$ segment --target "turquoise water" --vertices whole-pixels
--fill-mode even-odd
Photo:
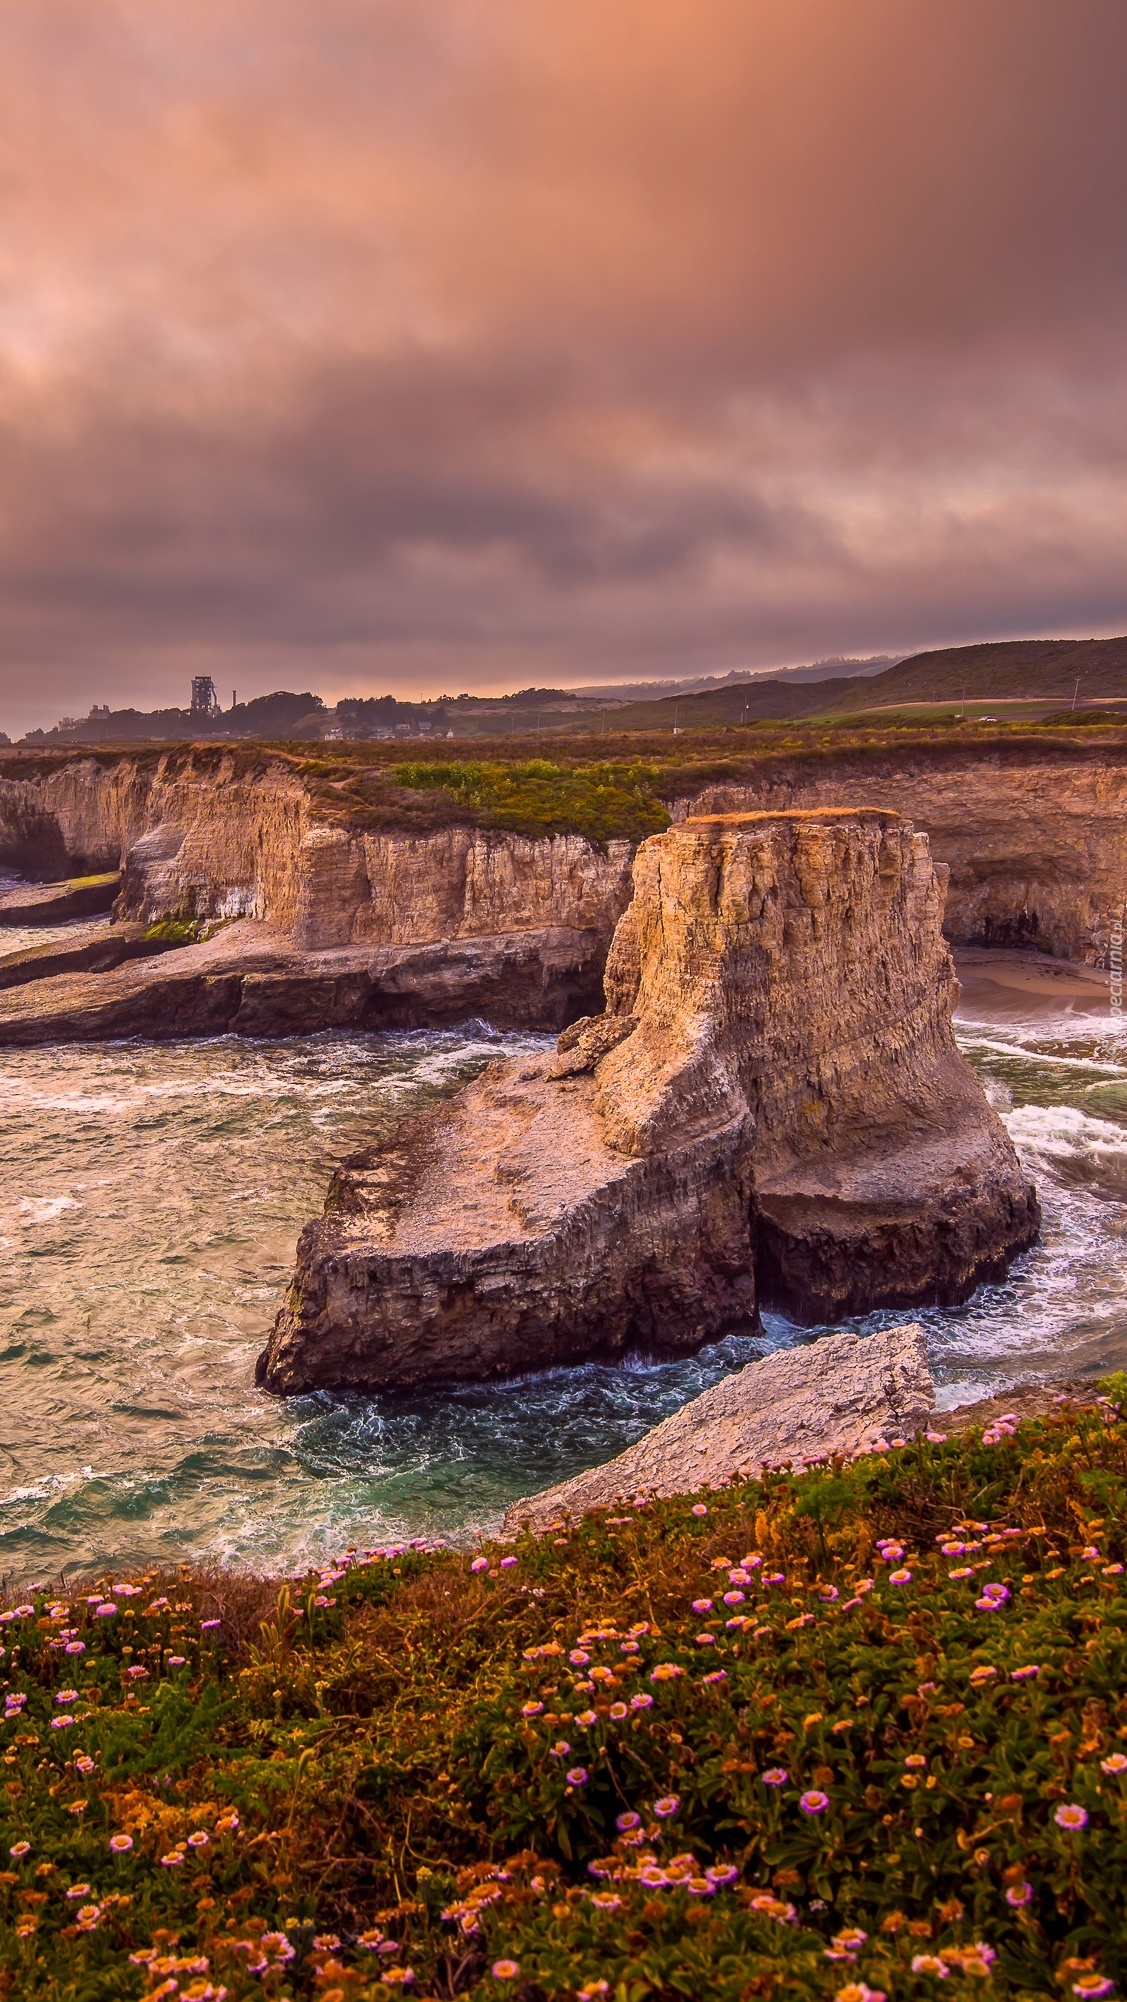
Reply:
[[[495,1385],[399,1398],[319,1395],[282,1403],[254,1389],[253,1367],[289,1275],[298,1228],[320,1206],[332,1164],[404,1115],[464,1082],[497,1053],[541,1045],[535,1038],[494,1035],[483,1029],[381,1036],[333,1035],[276,1043],[125,1044],[0,1053],[0,1569],[13,1581],[190,1556],[264,1568],[295,1568],[357,1539],[465,1533],[493,1522],[510,1499],[612,1455],[698,1390],[770,1347],[812,1338],[773,1315],[760,1336],[733,1337],[690,1360],[589,1365]],[[1074,1020],[1049,1033],[963,1025],[960,1033],[1037,1181],[1045,1210],[1045,1237],[1000,1286],[985,1289],[962,1309],[924,1313],[942,1402],[956,1402],[1017,1377],[1127,1365],[1127,1064],[1100,1060],[1094,1031]]]

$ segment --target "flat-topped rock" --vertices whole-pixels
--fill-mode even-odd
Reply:
[[[483,1015],[502,1028],[557,1028],[597,993],[604,953],[600,934],[559,928],[397,947],[348,947],[310,953],[256,919],[234,921],[200,943],[177,946],[147,939],[143,925],[106,926],[104,936],[75,941],[60,933],[60,944],[0,959],[0,1048],[143,1036],[157,1040],[230,1033],[252,1037],[274,1037],[337,1028],[433,1028]]]
[[[53,925],[109,912],[119,892],[121,881],[120,872],[114,871],[51,883],[22,886],[0,893],[0,927],[24,927]]]
[[[643,843],[634,866],[634,899],[615,931],[605,973],[606,1012],[568,1028],[553,1059],[496,1065],[459,1097],[406,1124],[385,1149],[357,1157],[335,1176],[324,1216],[303,1231],[294,1281],[260,1365],[260,1381],[285,1393],[323,1386],[387,1387],[498,1375],[635,1345],[676,1352],[755,1320],[757,1296],[813,1323],[874,1306],[961,1300],[1034,1238],[1040,1214],[1005,1131],[955,1044],[949,1017],[958,986],[940,929],[943,889],[924,838],[892,812],[858,810],[719,816],[683,823]]]
[[[894,1437],[910,1438],[928,1422],[934,1396],[923,1329],[914,1322],[865,1336],[845,1332],[798,1348],[779,1350],[722,1380],[681,1408],[612,1460],[510,1506],[503,1527],[511,1535],[527,1525],[535,1530],[616,1502],[694,1492],[757,1476],[763,1468],[870,1451]]]

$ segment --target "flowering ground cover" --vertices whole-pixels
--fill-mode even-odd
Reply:
[[[39,2002],[320,1996],[323,2002],[368,2002],[387,1996],[729,2002],[774,1995],[853,2002],[962,1995],[1100,1997],[1127,1983],[1127,1598],[1124,1567],[1127,1443],[1116,1405],[1108,1401],[796,1472],[693,1497],[611,1510],[537,1540],[465,1550],[348,1551],[325,1571],[288,1586],[190,1573],[107,1578],[81,1593],[33,1591],[1,1613],[0,1994]]]

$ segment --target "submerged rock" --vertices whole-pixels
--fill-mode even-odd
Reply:
[[[949,1018],[958,986],[940,927],[944,892],[924,838],[891,811],[857,810],[719,816],[685,822],[643,843],[634,866],[634,899],[615,931],[605,974],[606,1013],[567,1030],[556,1055],[495,1065],[458,1097],[403,1126],[389,1147],[354,1159],[334,1178],[324,1217],[302,1232],[295,1279],[259,1366],[259,1381],[282,1393],[324,1387],[406,1387],[429,1381],[486,1378],[636,1346],[676,1353],[755,1320],[757,1296],[810,1323],[880,1307],[960,1301],[1034,1239],[1040,1212],[1005,1131],[955,1044]]]
[[[923,1330],[916,1322],[862,1336],[846,1332],[801,1348],[780,1350],[726,1378],[699,1395],[609,1462],[512,1505],[505,1516],[505,1531],[514,1535],[525,1524],[537,1529],[618,1501],[691,1492],[758,1475],[763,1467],[870,1451],[892,1438],[910,1438],[928,1421],[934,1397]]]

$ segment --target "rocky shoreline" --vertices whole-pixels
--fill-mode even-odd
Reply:
[[[1078,1377],[1021,1385],[950,1410],[936,1410],[924,1332],[917,1322],[862,1335],[851,1333],[825,1337],[806,1347],[779,1350],[747,1366],[693,1399],[614,1458],[509,1506],[501,1533],[512,1537],[527,1529],[542,1535],[598,1509],[720,1489],[784,1465],[796,1469],[887,1450],[924,1433],[933,1441],[1005,1420],[1007,1424],[1047,1414],[1064,1399],[1093,1402],[1096,1385]]]

